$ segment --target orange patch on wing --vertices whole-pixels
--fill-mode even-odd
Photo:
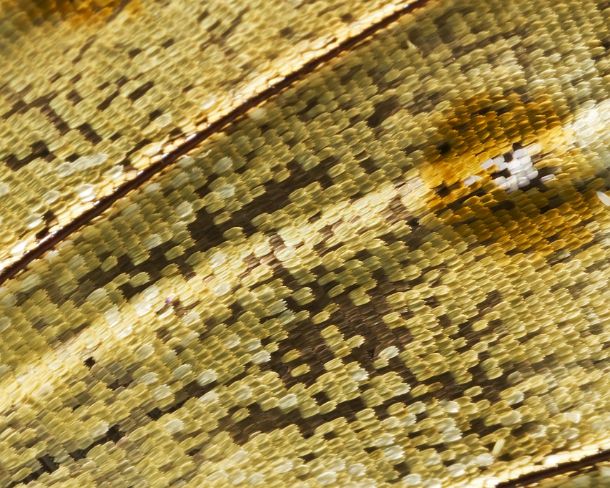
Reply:
[[[565,120],[557,114],[550,99],[545,96],[529,101],[515,92],[501,98],[486,95],[461,101],[436,125],[437,137],[428,151],[426,162],[419,170],[429,189],[427,207],[468,242],[485,245],[496,244],[508,253],[521,252],[533,252],[546,258],[552,255],[559,259],[562,254],[582,249],[592,242],[593,234],[585,224],[595,215],[595,178],[584,167],[575,172],[574,163],[579,160],[578,149],[570,146],[564,131]],[[483,168],[484,161],[511,153],[514,143],[523,146],[538,144],[542,151],[533,163],[537,173],[551,175],[554,180],[548,185],[539,181],[511,192],[501,188],[494,178],[500,173],[495,167]],[[471,184],[465,183],[470,178]]]
[[[43,22],[48,19],[58,19],[71,22],[77,25],[84,22],[88,24],[92,22],[103,21],[111,18],[119,12],[126,9],[132,11],[137,8],[139,4],[139,0],[31,0],[18,0],[13,8],[17,9],[26,14],[35,23]]]
[[[549,97],[540,97],[533,101],[525,100],[523,96],[513,92],[506,95],[494,96],[485,94],[455,103],[449,112],[436,115],[439,119],[436,125],[436,134],[435,139],[427,151],[426,158],[427,163],[421,168],[422,178],[433,188],[443,185],[450,185],[479,172],[481,163],[487,159],[508,152],[515,142],[525,145],[556,137],[561,137],[563,121],[556,112]]]

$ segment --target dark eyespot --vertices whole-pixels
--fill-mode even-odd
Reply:
[[[437,146],[437,149],[440,155],[444,155],[443,156],[449,153],[451,149],[451,144],[447,141],[445,141]]]

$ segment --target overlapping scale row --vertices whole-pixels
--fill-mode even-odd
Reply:
[[[610,447],[609,294],[608,58],[606,51],[608,5],[594,1],[432,1],[250,112],[66,240],[0,289],[0,432],[0,479],[10,486],[69,486],[470,487],[497,486],[533,472],[580,459]]]

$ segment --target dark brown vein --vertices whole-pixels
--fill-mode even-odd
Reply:
[[[574,472],[593,467],[598,463],[610,460],[610,450],[605,450],[593,455],[585,457],[579,460],[565,463],[554,466],[544,470],[526,474],[515,479],[506,481],[499,484],[496,488],[525,488],[529,486],[536,486],[536,484],[547,479],[567,473]]]

